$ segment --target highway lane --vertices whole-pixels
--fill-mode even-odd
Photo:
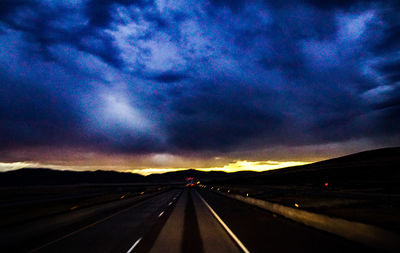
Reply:
[[[289,220],[253,206],[228,198],[207,190],[198,189],[199,192],[226,224],[236,235],[251,253],[258,252],[331,252],[374,252],[374,250],[338,237],[306,226]]]
[[[77,227],[73,231],[69,231],[54,238],[47,236],[48,239],[39,237],[33,233],[27,238],[20,238],[20,241],[3,247],[8,252],[127,252],[137,238],[144,234],[146,230],[151,228],[153,223],[157,220],[158,214],[168,208],[172,210],[174,203],[167,205],[176,197],[180,194],[181,190],[172,190],[141,201],[136,203],[129,207],[112,213],[108,216],[97,219],[88,225]],[[31,240],[38,240],[36,244]]]
[[[175,253],[184,252],[202,252],[237,253],[242,252],[211,212],[194,189],[184,189],[186,190],[173,191],[158,195],[135,205],[127,210],[116,213],[104,220],[97,221],[89,226],[82,228],[40,246],[29,252],[49,253],[54,252],[126,252],[130,253],[137,252],[166,253],[171,252]]]
[[[175,203],[175,199],[181,192],[176,190],[167,192],[144,201],[137,204],[127,210],[120,212],[106,220],[95,224],[85,229],[37,250],[33,251],[38,253],[51,252],[111,252],[127,252],[138,239],[150,229],[158,218],[161,212],[166,212],[172,209]]]
[[[238,252],[242,252],[242,251],[228,233],[227,229],[230,228],[224,228],[220,222],[224,221],[218,221],[216,217],[212,215],[211,211],[201,199],[202,197],[197,193],[193,195],[193,198],[198,218],[200,234],[203,241],[204,252],[217,252],[221,253]]]
[[[62,235],[55,240],[50,240],[30,248],[30,252],[48,253],[53,252],[78,252],[149,253],[187,252],[194,253],[263,252],[362,252],[372,252],[363,246],[291,221],[268,212],[206,190],[188,188],[184,190],[174,190],[163,193],[137,203],[132,206],[70,233]],[[19,247],[5,252],[28,252],[22,240]]]
[[[153,242],[149,244],[150,248],[150,252],[163,252],[168,253],[180,252],[180,246],[182,243],[182,229],[184,225],[184,208],[186,204],[187,200],[187,192],[185,191],[179,199],[174,209],[169,218],[164,225],[160,231],[155,230],[154,232],[158,234],[157,238],[153,236]],[[146,245],[145,240],[141,246]],[[141,247],[141,251],[144,251],[143,247]]]
[[[238,247],[225,230],[202,201],[194,189],[189,188],[184,191],[170,216],[160,230],[154,230],[144,236],[142,241],[138,245],[134,252],[167,253],[177,253],[181,252],[200,253],[210,253],[214,252],[223,253],[237,253],[241,252]]]

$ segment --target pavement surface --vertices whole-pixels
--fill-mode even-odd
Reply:
[[[261,209],[233,199],[227,198],[216,193],[205,190],[198,190],[199,192],[230,229],[231,229],[250,252],[325,252],[378,252],[373,249],[344,239],[339,237],[292,221]]]
[[[147,199],[74,230],[47,241],[43,238],[41,242],[28,248],[24,243],[24,238],[21,238],[21,243],[3,252],[99,252],[127,253],[140,252],[163,253],[174,252],[206,253],[245,252],[373,252],[371,249],[335,236],[291,221],[268,212],[206,190],[189,188],[168,191]]]

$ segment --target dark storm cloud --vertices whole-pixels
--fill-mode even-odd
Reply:
[[[108,149],[117,152],[191,152],[251,150],[276,145],[311,145],[388,135],[400,133],[396,126],[399,117],[399,25],[397,1],[314,1],[310,0],[270,1],[132,1],[122,0],[48,1],[3,1],[0,5],[0,54],[1,88],[0,115],[2,148],[9,146],[45,145],[58,144]]]
[[[68,5],[62,6],[48,6],[49,4],[45,2],[25,1],[16,1],[16,3],[4,4],[4,6],[0,5],[0,10],[4,15],[3,22],[17,31],[23,31],[27,41],[32,43],[31,51],[42,55],[45,60],[52,61],[56,60],[48,49],[51,45],[62,44],[68,44],[81,50],[97,56],[101,58],[106,62],[116,67],[122,67],[123,62],[119,57],[119,51],[114,45],[109,35],[98,29],[94,26],[86,24],[84,16],[78,16],[76,9]],[[111,0],[106,2],[111,5]]]
[[[213,5],[220,6],[225,6],[229,7],[232,11],[237,12],[239,12],[245,5],[245,0],[231,0],[233,1],[225,0],[210,0],[210,1]]]
[[[0,2],[0,13],[3,18],[9,14],[14,12],[17,9],[21,7],[27,6],[31,7],[36,5],[36,3],[32,1],[28,0],[25,1],[23,0],[16,1],[12,0],[4,0]]]
[[[376,47],[376,51],[377,51],[381,53],[386,51],[390,51],[399,50],[400,40],[400,24],[397,24],[386,29],[385,36],[383,40]]]
[[[268,107],[274,103],[272,94],[261,94],[266,92],[254,90],[254,88],[243,86],[236,87],[230,83],[222,80],[220,80],[210,83],[199,83],[200,89],[192,90],[190,96],[181,96],[173,101],[171,106],[175,114],[173,119],[167,123],[171,137],[172,144],[178,148],[183,148],[189,150],[229,150],[247,140],[262,136],[269,135],[266,141],[277,142],[276,138],[273,137],[273,133],[279,133],[278,126],[282,125],[283,118]],[[255,107],[253,102],[258,100],[259,108]]]
[[[61,89],[57,92],[46,89],[46,87],[23,83],[23,81],[11,80],[0,74],[1,82],[0,94],[1,136],[0,134],[1,149],[22,145],[37,146],[37,145],[53,143],[61,144],[65,144],[78,141],[79,129],[79,120],[75,113],[76,109],[73,105],[72,101],[68,101],[68,98],[63,98]]]
[[[174,82],[178,82],[188,77],[186,76],[188,75],[181,73],[168,72],[166,73],[162,73],[153,78],[157,81],[160,82],[169,83]]]
[[[328,0],[324,1],[316,0],[293,0],[279,1],[263,0],[258,1],[264,3],[271,6],[278,7],[283,7],[300,3],[301,4],[307,4],[323,9],[331,10],[334,8],[339,8],[341,9],[353,7],[360,4],[367,4],[379,2],[384,2],[380,0]],[[245,6],[246,0],[211,0],[210,2],[217,6],[225,6],[236,12],[240,11]]]
[[[380,2],[379,1],[369,0],[328,0],[324,1],[312,0],[303,0],[304,2],[312,5],[322,9],[342,8],[348,8],[361,4],[368,4],[376,2]]]
[[[390,62],[386,62],[377,67],[379,68],[378,69],[390,83],[395,83],[399,81],[400,79],[400,60],[398,61]]]
[[[151,0],[89,0],[85,7],[85,13],[89,20],[91,26],[107,27],[112,20],[113,10],[113,6],[118,5],[127,6],[134,5],[139,7],[143,7],[154,2]]]

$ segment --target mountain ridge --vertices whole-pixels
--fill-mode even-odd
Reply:
[[[180,171],[173,171],[160,174],[153,174],[146,176],[129,172],[107,171],[103,170],[89,171],[77,171],[67,170],[63,171],[46,168],[25,168],[17,170],[4,172],[0,172],[0,183],[3,186],[14,185],[38,185],[42,184],[46,185],[96,183],[96,184],[129,183],[157,183],[184,182],[186,177],[196,177],[196,180],[217,181],[226,181],[236,183],[258,184],[261,183],[291,183],[295,184],[302,183],[311,183],[327,181],[347,182],[360,181],[380,181],[395,182],[400,179],[400,170],[396,169],[400,163],[400,147],[392,147],[365,151],[304,165],[285,168],[261,172],[243,171],[231,173],[220,171],[215,171],[207,172],[191,169]]]

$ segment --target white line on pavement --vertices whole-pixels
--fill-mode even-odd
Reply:
[[[157,216],[160,217],[164,214],[164,211],[163,211]]]
[[[140,237],[131,247],[127,252],[127,253],[131,253],[133,249],[137,246],[140,241],[141,241],[142,237]]]
[[[250,253],[250,252],[237,237],[222,220],[210,206],[196,190],[196,192],[197,194],[210,211],[223,227],[236,243],[241,249],[244,253]]]

